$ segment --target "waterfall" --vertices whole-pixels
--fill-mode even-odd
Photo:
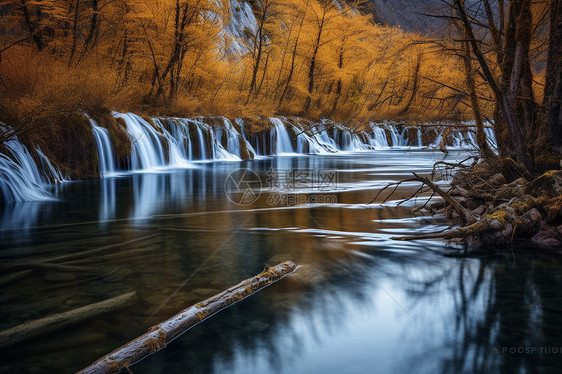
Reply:
[[[131,171],[148,171],[161,170],[165,168],[188,168],[193,166],[189,161],[186,153],[185,144],[186,137],[183,132],[177,131],[175,136],[167,130],[161,120],[154,119],[154,126],[149,123],[139,116],[131,113],[123,114],[114,112],[115,118],[121,118],[125,121],[129,137],[131,140]],[[172,127],[174,126],[174,122],[168,122]],[[167,147],[163,147],[165,142]],[[167,154],[165,148],[167,148]]]
[[[370,145],[376,149],[387,148],[389,147],[388,141],[387,139],[385,130],[378,125],[373,123],[371,123],[370,128],[371,126],[372,134],[370,138]]]
[[[215,117],[209,125],[204,118],[155,118],[150,122],[135,114],[114,112],[113,117],[124,119],[125,129],[131,142],[130,170],[119,170],[115,151],[107,129],[97,125],[95,121],[86,115],[90,121],[99,157],[99,170],[101,178],[125,172],[151,171],[178,168],[192,168],[196,160],[212,161],[216,160],[237,161],[247,157],[274,155],[319,154],[385,149],[413,144],[422,147],[422,127],[415,128],[386,123],[371,123],[366,129],[353,131],[341,125],[334,124],[326,120],[312,125],[292,124],[281,118],[270,118],[271,128],[247,135],[244,130],[244,120],[236,119],[234,123],[222,116],[218,125]],[[41,200],[50,198],[46,188],[51,183],[63,182],[65,179],[38,147],[30,151],[16,139],[4,143],[6,152],[0,155],[0,188],[4,201]],[[474,149],[476,145],[475,123],[467,122],[463,128],[453,130],[450,135],[454,147],[464,149]],[[430,147],[438,147],[444,135],[445,127],[438,125],[427,127],[427,131],[435,131],[435,138]],[[488,123],[484,130],[491,148],[497,149],[493,128]],[[416,134],[418,139],[409,139],[410,134]],[[112,215],[110,209],[106,209],[108,217]],[[293,131],[297,136],[291,136],[289,131]]]
[[[41,172],[27,148],[16,139],[3,143],[13,158],[0,153],[0,188],[4,202],[14,202],[40,200],[47,200],[51,199],[50,195],[44,187],[49,183],[49,178],[41,174]],[[54,175],[61,174],[55,171]],[[44,155],[39,157],[46,159]],[[49,161],[49,165],[52,166]]]
[[[306,133],[302,125],[296,125],[295,129],[297,132],[297,150],[296,152],[300,154],[304,153],[317,154],[321,154],[334,153],[338,151],[334,143],[326,139],[326,136],[323,131],[319,133],[316,127],[311,128],[310,135]]]
[[[235,161],[241,161],[241,155],[240,134],[236,130],[229,120],[223,117],[223,122],[224,128],[217,127],[213,134],[214,160]],[[223,130],[226,137],[226,150],[222,144],[222,143]]]
[[[401,142],[399,136],[398,131],[396,127],[392,125],[388,125],[385,127],[389,130],[391,137],[392,145],[390,146],[400,146],[401,144]]]
[[[100,177],[103,178],[110,175],[110,174],[114,174],[116,169],[112,146],[110,141],[108,129],[98,126],[93,119],[89,118],[93,128],[94,137],[95,139],[98,152],[99,166]]]
[[[496,150],[497,150],[497,142],[495,133],[493,128],[491,127],[486,127],[485,126],[484,131],[486,134],[486,138],[491,149]]]
[[[173,130],[172,132],[168,131],[160,119],[154,118],[153,121],[155,125],[161,132],[167,143],[168,153],[168,163],[164,166],[175,168],[188,168],[193,166],[188,159],[185,144],[185,135],[183,131],[181,131],[172,119],[167,122]]]
[[[199,125],[195,128],[197,128],[197,132],[199,148],[200,153],[199,156],[200,160],[205,160],[207,159],[206,146],[206,142],[203,135],[203,132],[200,125]]]
[[[133,171],[148,171],[160,168],[166,166],[166,160],[162,143],[162,139],[163,135],[159,133],[147,122],[139,116],[131,113],[122,114],[120,113],[114,113],[114,117],[123,119],[126,123],[126,127],[131,143],[131,167]]]
[[[271,123],[274,125],[276,137],[275,142],[276,145],[275,150],[276,155],[288,154],[294,154],[293,146],[285,125],[279,118],[270,118]]]
[[[257,154],[256,150],[253,147],[247,139],[246,136],[244,129],[244,121],[240,118],[239,118],[235,120],[235,123],[239,126],[241,130],[240,133],[242,137],[246,144],[246,147],[248,151],[252,156],[250,157],[254,158]]]
[[[321,129],[323,130],[317,129],[315,129],[316,133],[314,136],[319,145],[321,146],[329,152],[334,153],[338,152],[338,149],[335,140],[331,138],[330,137],[326,128]]]
[[[44,171],[48,173],[50,177],[44,178],[43,179],[46,184],[53,183],[60,183],[68,181],[68,178],[63,177],[60,171],[53,166],[50,161],[43,153],[39,148],[35,149],[40,159]]]

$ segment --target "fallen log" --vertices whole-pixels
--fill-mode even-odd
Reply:
[[[44,334],[50,333],[94,317],[129,306],[136,302],[136,292],[129,293],[76,309],[28,322],[0,332],[0,348],[16,344]]]
[[[216,295],[186,309],[177,314],[173,317],[153,327],[146,333],[110,353],[77,373],[85,374],[95,374],[118,373],[123,369],[162,349],[170,342],[208,317],[274,283],[292,272],[296,269],[297,265],[289,260],[273,267],[264,269],[261,273],[238,284]]]

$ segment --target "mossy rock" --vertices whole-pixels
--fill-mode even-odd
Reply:
[[[559,196],[562,192],[562,170],[551,170],[546,172],[529,183],[525,187],[525,193],[538,197],[542,196],[547,197],[555,197]]]

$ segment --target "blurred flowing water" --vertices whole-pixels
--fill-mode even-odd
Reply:
[[[437,241],[396,242],[390,236],[446,230],[451,223],[412,214],[411,209],[424,201],[410,201],[397,207],[395,202],[419,189],[419,183],[405,183],[381,206],[383,195],[370,205],[365,205],[389,182],[406,179],[412,171],[429,174],[435,161],[445,158],[441,153],[424,150],[383,150],[334,155],[284,156],[245,162],[196,163],[194,168],[162,173],[140,173],[94,181],[72,182],[58,186],[57,201],[19,203],[3,206],[0,215],[0,264],[38,261],[57,256],[123,243],[97,255],[67,264],[87,268],[85,273],[37,271],[19,281],[0,288],[0,330],[136,290],[139,300],[135,305],[0,351],[0,373],[70,373],[82,368],[184,308],[260,272],[264,266],[291,259],[301,266],[296,273],[195,327],[160,352],[131,367],[133,373],[478,373],[557,373],[562,365],[562,267],[558,256],[537,251],[523,244],[511,251],[470,258],[447,257],[454,248]],[[230,172],[240,168],[250,169],[263,185],[240,206],[228,186]],[[295,183],[273,193],[266,188],[269,182],[290,170],[336,176],[321,187]],[[466,158],[466,154],[455,150],[445,157],[450,161]]]

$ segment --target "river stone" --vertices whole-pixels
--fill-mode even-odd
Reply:
[[[535,235],[531,238],[532,242],[533,242],[540,245],[553,246],[560,246],[560,241],[555,237],[559,234],[556,230],[552,229],[548,230],[542,230],[540,231]]]
[[[542,217],[539,211],[535,208],[533,208],[527,212],[521,217],[522,219],[524,228],[528,230],[530,229],[536,225],[541,221]]]

